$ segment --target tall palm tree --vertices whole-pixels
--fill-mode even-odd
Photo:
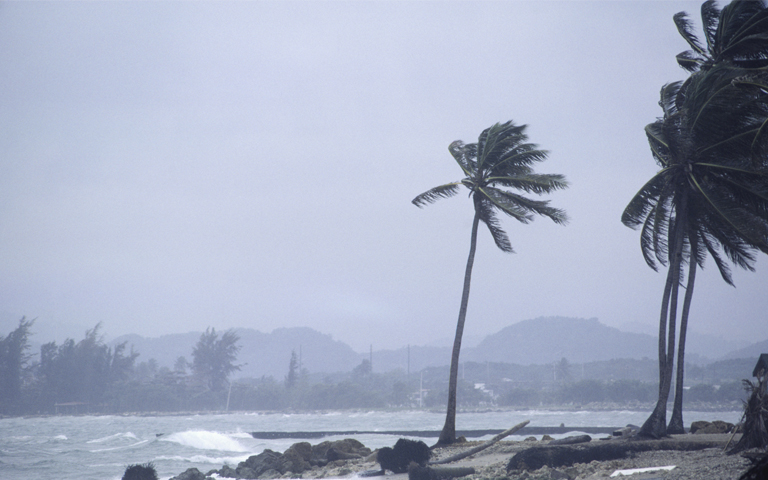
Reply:
[[[411,202],[420,207],[456,195],[462,185],[469,189],[475,212],[471,234],[470,251],[466,266],[461,303],[452,353],[449,380],[449,393],[446,420],[437,444],[449,444],[455,441],[456,394],[460,351],[469,295],[479,222],[483,222],[488,228],[498,248],[507,253],[513,253],[513,249],[506,233],[501,227],[496,214],[499,211],[525,224],[533,220],[535,214],[545,216],[559,224],[566,224],[567,217],[564,211],[549,206],[549,200],[533,200],[511,190],[521,190],[526,193],[545,194],[568,186],[564,176],[556,174],[535,174],[531,165],[546,160],[547,152],[539,149],[535,144],[527,143],[526,125],[517,126],[511,121],[502,124],[498,123],[482,132],[477,143],[467,144],[457,140],[450,144],[449,150],[466,177],[460,180],[433,188],[417,196]]]
[[[768,252],[768,166],[766,158],[768,112],[768,84],[764,85],[764,74],[748,68],[740,68],[729,62],[717,62],[700,69],[684,83],[676,82],[663,87],[661,93],[662,118],[645,127],[653,156],[662,169],[641,188],[622,214],[622,223],[633,228],[641,227],[641,249],[647,264],[656,270],[656,262],[669,266],[662,302],[659,327],[659,397],[655,409],[641,429],[641,434],[654,437],[683,432],[682,407],[684,352],[688,320],[697,266],[702,267],[707,255],[711,255],[725,282],[733,284],[728,262],[752,271],[757,250]],[[666,405],[671,387],[675,351],[677,302],[685,262],[689,265],[681,315],[678,344],[675,401],[670,426],[666,427]]]

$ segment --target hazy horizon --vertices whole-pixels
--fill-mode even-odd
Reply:
[[[687,77],[674,58],[687,48],[671,17],[685,9],[700,32],[700,1],[434,2],[2,2],[0,6],[0,268],[0,311],[37,320],[38,324],[93,326],[101,321],[109,338],[131,332],[150,337],[179,332],[246,327],[268,332],[280,327],[308,326],[360,350],[392,348],[454,337],[473,212],[465,193],[420,210],[409,201],[430,188],[462,177],[447,148],[454,139],[474,143],[482,130],[499,121],[527,124],[530,140],[551,153],[536,171],[565,174],[572,187],[547,197],[572,220],[565,228],[540,217],[527,226],[502,218],[516,254],[499,252],[487,231],[480,231],[465,336],[479,338],[513,323],[542,316],[595,317],[608,326],[635,324],[657,328],[665,271],[654,272],[642,261],[639,233],[620,224],[621,212],[635,193],[657,170],[642,128],[662,114],[658,102],[661,85]],[[697,276],[689,329],[745,343],[764,330],[768,305],[768,264],[761,254],[755,273],[734,269],[735,289],[724,283],[711,259]]]

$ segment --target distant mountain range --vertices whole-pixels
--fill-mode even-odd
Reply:
[[[461,359],[465,362],[502,362],[522,365],[551,364],[565,358],[572,363],[592,362],[623,358],[632,359],[657,358],[657,338],[647,333],[630,332],[605,325],[594,318],[586,319],[559,317],[541,317],[512,324],[493,334],[487,336],[474,346],[469,341],[463,345]],[[282,328],[266,333],[251,329],[236,329],[241,347],[237,362],[243,366],[235,377],[251,377],[272,376],[280,380],[286,375],[292,350],[300,357],[302,366],[312,373],[349,372],[370,354],[355,352],[349,345],[308,327],[295,328]],[[180,355],[192,361],[191,353],[202,332],[189,332],[149,338],[133,334],[118,337],[109,342],[110,346],[124,342],[140,354],[138,363],[154,358],[160,366],[172,367]],[[373,371],[383,372],[399,369],[415,372],[427,367],[444,366],[450,364],[451,346],[424,345],[373,351]],[[713,336],[691,334],[686,350],[689,361],[703,363],[721,359],[756,358],[759,354],[768,352],[768,340],[733,350],[734,343],[720,340]],[[6,334],[18,325],[18,318],[11,322],[7,315],[0,319],[0,335]],[[39,351],[39,343],[50,341],[35,334],[33,338],[33,352]],[[73,337],[76,341],[82,338],[84,332]]]
[[[353,351],[351,347],[342,342],[333,340],[331,336],[306,327],[274,329],[270,334],[251,329],[233,329],[240,338],[239,344],[241,348],[237,361],[241,368],[234,377],[254,377],[271,376],[281,380],[287,373],[292,352],[295,351],[301,362],[302,366],[311,372],[331,372],[348,371],[361,363],[364,355]],[[192,350],[203,332],[191,332],[182,334],[170,334],[155,338],[148,338],[135,335],[123,335],[109,342],[111,346],[125,342],[140,354],[137,363],[154,358],[160,366],[172,367],[177,359],[182,355],[187,361],[192,362]]]

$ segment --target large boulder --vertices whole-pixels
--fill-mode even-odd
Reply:
[[[691,422],[690,432],[696,434],[718,434],[729,433],[734,428],[734,424],[718,420],[712,422],[702,421]]]
[[[277,469],[281,462],[282,454],[266,448],[264,451],[257,455],[253,455],[243,462],[240,462],[235,470],[236,478],[254,479],[258,478],[264,473],[270,470],[280,471]],[[223,472],[219,471],[220,475],[224,476]],[[232,474],[229,471],[225,474]]]
[[[284,474],[288,472],[299,474],[312,468],[310,461],[312,457],[312,447],[310,443],[306,442],[300,442],[295,444],[294,444],[285,451],[280,460],[277,470]]]
[[[206,477],[206,475],[201,472],[196,468],[190,468],[186,470],[186,471],[175,477],[173,477],[169,480],[212,480],[212,477]]]
[[[395,473],[404,473],[408,471],[409,466],[412,462],[421,466],[425,466],[430,457],[431,452],[428,446],[422,441],[416,441],[402,438],[398,440],[393,448],[385,447],[380,449],[377,456],[377,460],[381,467],[382,471],[389,470]]]
[[[312,451],[310,464],[314,466],[324,466],[329,462],[337,460],[346,460],[366,457],[371,454],[371,450],[355,439],[348,438],[348,439],[333,441],[325,441],[312,447]]]

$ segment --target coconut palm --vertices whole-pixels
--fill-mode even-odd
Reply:
[[[715,1],[710,0],[703,3],[701,9],[702,24],[704,28],[705,45],[699,41],[685,12],[676,13],[673,18],[679,32],[692,49],[676,55],[679,65],[690,72],[705,70],[723,62],[740,68],[754,69],[768,67],[768,11],[762,0],[742,0],[734,1],[721,10],[717,6]]]
[[[545,161],[548,152],[539,149],[535,144],[527,143],[526,125],[517,126],[511,121],[502,124],[498,123],[482,132],[477,143],[465,144],[459,140],[450,144],[449,150],[466,177],[460,180],[433,188],[417,196],[412,202],[419,207],[456,195],[462,185],[469,189],[475,212],[471,234],[470,250],[465,272],[463,291],[452,354],[449,381],[449,394],[445,424],[437,444],[449,444],[455,441],[456,392],[460,349],[467,309],[479,222],[483,222],[487,227],[498,248],[507,253],[514,253],[511,244],[497,217],[497,212],[501,212],[525,224],[533,220],[535,214],[545,216],[559,224],[566,224],[567,217],[564,211],[549,206],[549,200],[535,200],[514,192],[520,190],[526,193],[545,194],[568,186],[564,176],[556,174],[535,174],[532,167],[535,163]]]
[[[733,286],[729,263],[752,271],[758,249],[768,253],[768,166],[765,159],[768,116],[768,89],[759,74],[722,62],[699,70],[684,83],[676,82],[662,88],[660,103],[664,117],[645,127],[652,153],[661,170],[642,187],[625,209],[621,220],[625,225],[641,229],[641,249],[647,264],[656,270],[657,262],[668,267],[659,324],[659,397],[655,409],[641,429],[641,434],[654,437],[683,432],[682,405],[684,353],[687,325],[697,266],[702,267],[707,256],[711,255],[725,282]],[[679,287],[683,278],[683,267],[688,262],[686,290],[681,313],[677,358],[677,382],[673,414],[668,429],[666,425],[666,405],[671,386],[674,359]]]

